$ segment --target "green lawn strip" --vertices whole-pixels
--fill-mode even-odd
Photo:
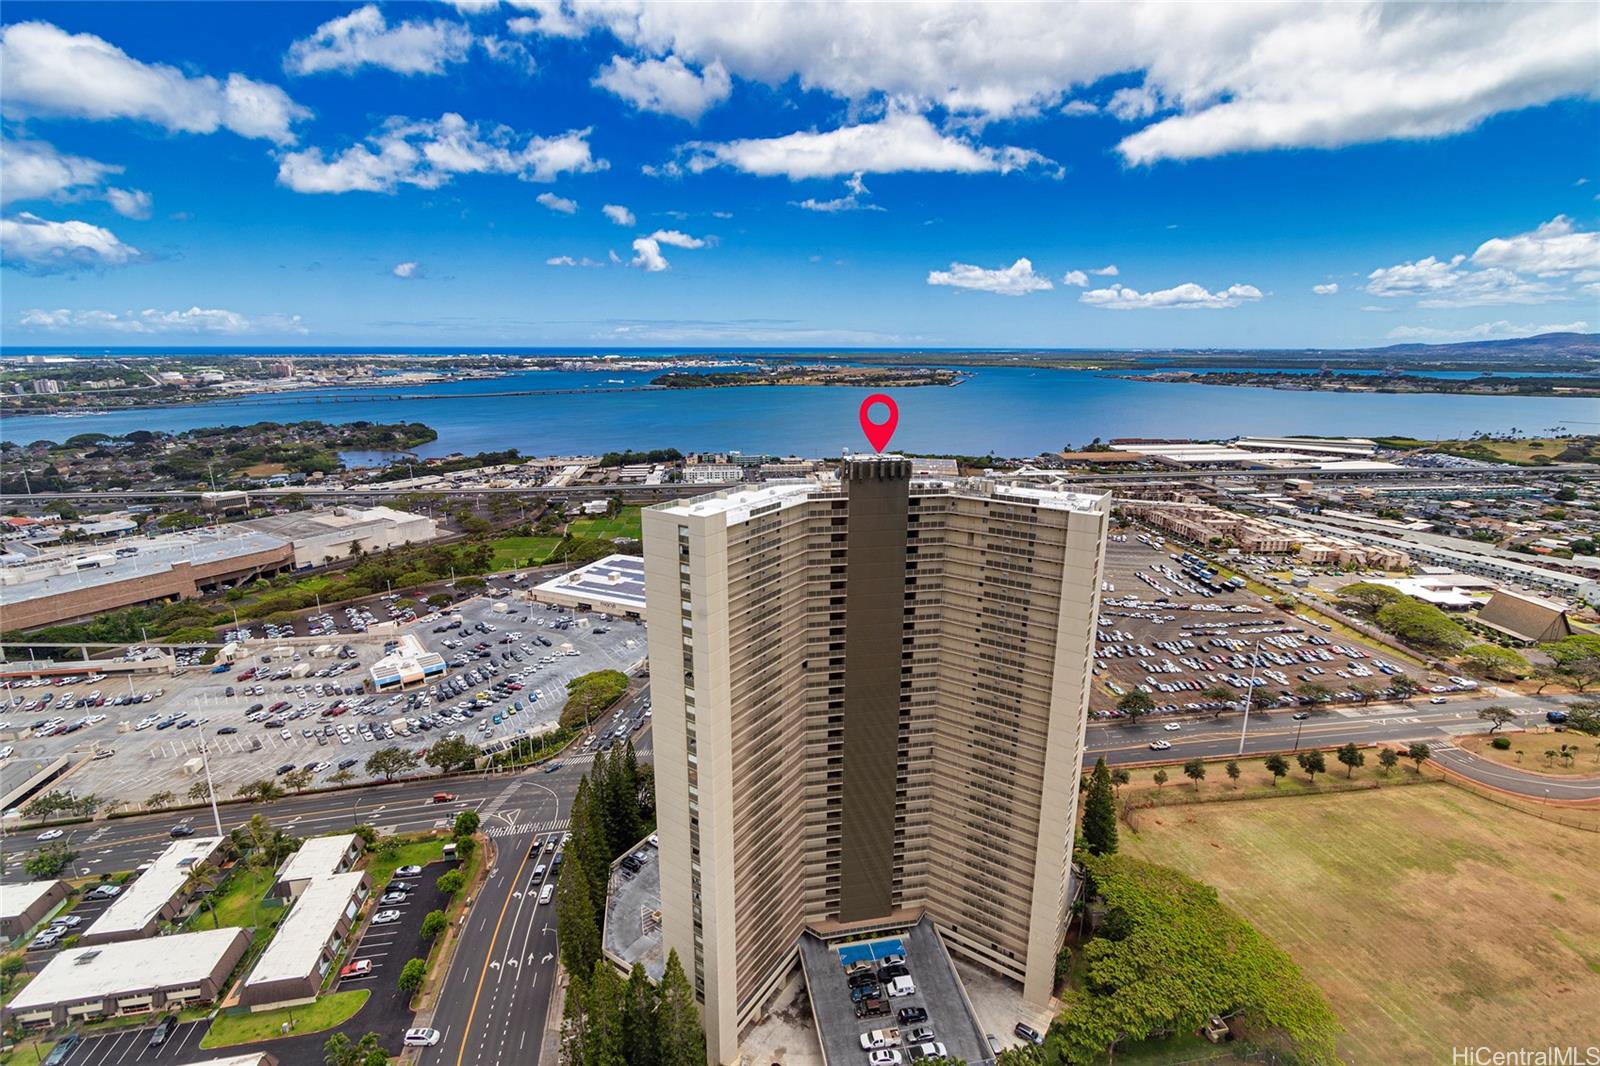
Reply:
[[[1184,1033],[1165,1038],[1159,1038],[1138,1042],[1118,1043],[1114,1060],[1117,1064],[1135,1064],[1139,1066],[1170,1066],[1205,1061],[1221,1063],[1234,1063],[1248,1061],[1237,1057],[1227,1045],[1212,1044],[1200,1036],[1192,1033]],[[1112,1062],[1112,1058],[1102,1058],[1102,1062]]]
[[[198,908],[187,925],[191,929],[235,926],[248,927],[257,924],[258,902],[262,901],[275,879],[275,871],[236,864],[213,896],[213,908]]]
[[[54,1039],[37,1042],[25,1041],[0,1055],[0,1066],[38,1066],[49,1054],[56,1042]]]
[[[409,841],[401,844],[390,854],[384,854],[381,848],[375,849],[369,854],[367,869],[373,885],[375,895],[379,895],[394,875],[395,870],[402,866],[411,865],[423,866],[441,859],[443,846],[447,841],[443,836]]]
[[[497,572],[521,567],[542,565],[561,542],[561,538],[554,536],[530,536],[526,537],[501,537],[489,542],[494,554],[491,570]]]
[[[576,519],[570,525],[569,529],[573,536],[612,539],[621,537],[640,539],[642,535],[642,521],[639,506],[627,506],[616,517],[597,517]]]
[[[469,897],[477,895],[477,879],[486,848],[480,843],[465,862],[453,868],[460,869],[463,875],[463,889],[450,899],[444,911],[447,919],[447,928],[431,944],[425,960],[426,972],[429,976],[446,972],[459,940],[454,934],[458,928],[458,921]],[[414,1011],[422,1008],[432,990],[426,980],[423,985],[412,998],[411,1006]]]
[[[371,990],[362,988],[320,996],[314,1003],[253,1013],[244,1008],[233,1008],[219,1013],[200,1042],[200,1048],[209,1049],[233,1046],[274,1038],[283,1035],[305,1035],[335,1028],[355,1015],[365,1005]],[[281,1033],[281,1028],[286,1023],[293,1025],[288,1034]]]

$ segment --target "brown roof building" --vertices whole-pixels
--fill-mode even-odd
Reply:
[[[1559,640],[1573,633],[1565,607],[1560,604],[1526,595],[1505,591],[1496,591],[1478,614],[1477,621],[1497,631],[1524,641],[1543,642]]]

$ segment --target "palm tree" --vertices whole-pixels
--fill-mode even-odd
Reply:
[[[184,882],[184,892],[187,897],[191,897],[197,893],[202,892],[206,894],[202,902],[211,913],[214,928],[218,928],[218,920],[210,893],[217,883],[217,875],[215,869],[208,864],[200,863],[190,867]]]

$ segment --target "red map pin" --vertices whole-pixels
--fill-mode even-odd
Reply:
[[[861,427],[868,441],[876,452],[881,453],[890,441],[896,429],[898,421],[898,408],[892,398],[885,394],[877,393],[865,398],[861,405],[859,414]],[[872,420],[870,412],[875,405],[883,405],[887,410],[887,419],[881,423],[877,423]]]

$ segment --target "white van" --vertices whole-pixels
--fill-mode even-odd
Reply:
[[[547,904],[551,902],[555,889],[555,883],[546,883],[541,891],[539,898],[539,904]]]
[[[916,994],[916,987],[910,976],[901,976],[893,979],[887,987],[887,995],[892,998],[897,998]]]
[[[442,1037],[439,1031],[431,1028],[413,1028],[406,1031],[403,1040],[404,1046],[414,1046],[423,1047],[437,1045]]]

